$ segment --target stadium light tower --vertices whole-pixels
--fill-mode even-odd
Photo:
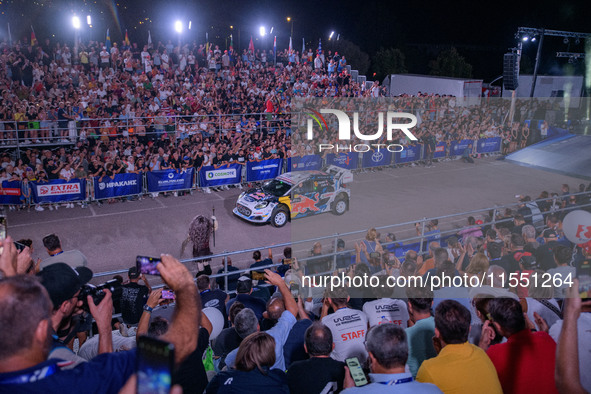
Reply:
[[[77,30],[81,28],[81,22],[79,17],[75,15],[72,18],[72,24],[74,28],[75,29]]]
[[[259,33],[261,37],[264,37],[266,34],[266,28],[264,26],[260,26],[259,29]]]
[[[183,30],[183,25],[181,21],[180,20],[176,20],[178,21],[175,21],[174,26],[175,31],[179,34],[181,34]]]

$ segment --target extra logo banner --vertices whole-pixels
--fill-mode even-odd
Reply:
[[[282,159],[269,159],[271,160],[253,161],[247,162],[246,166],[246,177],[248,182],[263,181],[261,180],[273,179],[281,173],[282,165]]]
[[[31,182],[31,194],[34,202],[37,203],[60,202],[65,201],[81,201],[86,199],[86,179],[72,179],[71,181],[59,180],[53,180],[47,183],[43,183]]]
[[[194,169],[192,166],[191,168],[177,172],[176,170],[164,170],[148,172],[146,174],[147,186],[148,192],[157,192],[192,189]]]
[[[5,205],[3,204],[12,205],[20,204],[21,188],[21,181],[3,181],[0,186],[0,204]]]
[[[95,198],[98,199],[112,198],[116,197],[140,194],[142,190],[142,174],[116,174],[112,179],[104,176],[101,182],[98,177],[94,177],[94,182]]]
[[[241,182],[242,165],[234,163],[220,166],[221,167],[207,166],[202,167],[199,172],[199,185],[202,187],[207,187],[237,184]]]

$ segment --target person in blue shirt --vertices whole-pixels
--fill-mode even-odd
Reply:
[[[4,332],[0,339],[0,393],[106,393],[118,393],[134,372],[137,354],[135,350],[113,353],[101,354],[90,361],[79,365],[72,369],[63,369],[65,363],[61,360],[47,360],[51,342],[51,320],[52,302],[47,292],[36,277],[25,275],[13,275],[0,280],[0,323]],[[169,331],[161,338],[175,345],[175,361],[178,365],[197,347],[198,325],[200,309],[196,288],[191,274],[184,265],[170,255],[162,255],[162,261],[157,267],[165,283],[175,292],[178,308]],[[110,327],[113,304],[110,292],[106,290],[104,299],[95,306],[91,296],[87,297],[91,311],[97,322],[105,322]],[[1,261],[7,260],[5,254],[12,251],[5,246]],[[13,274],[8,272],[0,265],[0,269],[7,275]],[[13,259],[17,260],[15,251]]]
[[[346,368],[343,394],[366,393],[398,393],[439,394],[443,392],[435,385],[428,383],[422,383],[415,381],[410,373],[405,372],[405,366],[408,356],[408,346],[407,339],[404,329],[392,323],[387,323],[371,327],[366,337],[366,345],[370,362],[370,372],[369,376],[371,383],[357,388],[347,366]]]

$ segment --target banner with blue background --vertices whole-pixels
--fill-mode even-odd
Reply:
[[[35,203],[51,203],[69,201],[81,201],[86,199],[86,179],[73,179],[69,181],[59,179],[57,180],[52,180],[46,183],[30,182],[31,196]]]
[[[147,172],[146,174],[147,186],[148,192],[157,192],[192,189],[193,181],[194,168],[190,167],[189,169],[178,172],[172,169]]]
[[[450,155],[453,156],[461,156],[464,152],[467,147],[474,144],[473,140],[464,139],[466,140],[456,141],[452,141],[450,147]]]
[[[477,143],[477,153],[484,153],[499,152],[501,149],[501,137],[493,137],[491,138],[487,138],[479,139]]]
[[[21,188],[21,181],[2,181],[0,187],[0,205],[15,205],[20,204]]]
[[[293,171],[319,170],[322,168],[322,157],[317,155],[305,155],[307,156],[287,158],[288,167],[287,170],[288,172]]]
[[[326,157],[326,161],[327,165],[333,165],[351,170],[358,169],[358,159],[359,153],[355,152],[350,152],[348,153],[341,153],[337,155],[333,154],[328,154]]]
[[[268,159],[270,160],[252,161],[247,162],[246,167],[246,178],[247,182],[253,182],[265,180],[269,179],[273,179],[281,173],[282,165],[282,159]]]
[[[386,149],[381,149],[378,151],[368,151],[363,154],[362,165],[363,168],[366,168],[391,165],[392,157],[392,153]]]
[[[225,185],[238,184],[241,182],[242,165],[234,163],[235,164],[227,164],[219,167],[207,166],[202,167],[199,171],[199,183],[200,187],[208,187]]]
[[[95,199],[101,199],[132,195],[136,195],[142,193],[142,174],[127,173],[125,174],[117,174],[112,178],[104,176],[101,182],[99,177],[94,177],[94,183]]]
[[[401,152],[396,152],[395,157],[395,163],[400,164],[412,162],[420,160],[421,151],[422,145],[416,145],[414,146],[405,146]]]

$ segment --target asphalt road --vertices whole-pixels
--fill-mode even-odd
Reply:
[[[356,174],[351,185],[352,197],[349,212],[338,217],[329,213],[297,220],[280,229],[267,225],[253,225],[233,216],[232,210],[240,190],[236,189],[208,194],[196,190],[193,195],[152,199],[98,206],[93,204],[87,209],[77,208],[42,212],[30,211],[8,212],[8,232],[14,239],[31,238],[34,243],[34,257],[44,258],[46,254],[41,239],[54,231],[62,240],[64,250],[79,249],[87,256],[90,268],[97,272],[126,269],[134,265],[136,255],[156,256],[164,252],[179,257],[181,245],[187,234],[189,224],[196,215],[210,215],[214,207],[220,228],[216,235],[215,253],[265,246],[388,225],[417,220],[424,217],[441,216],[516,202],[515,195],[520,194],[537,197],[542,190],[559,191],[561,183],[569,183],[573,189],[582,181],[570,177],[488,158],[476,160],[476,164],[467,164],[460,161],[437,163],[432,168],[408,167]],[[442,230],[450,229],[465,222],[465,215],[440,221]],[[380,231],[393,231],[400,239],[413,235],[413,225]],[[244,267],[252,261],[249,253],[234,257],[235,266]],[[295,246],[296,256],[304,257],[311,246],[311,242]],[[351,248],[351,242],[363,238],[363,233],[343,237]],[[274,256],[280,257],[282,248],[274,248]],[[326,251],[332,244],[329,239],[323,242]],[[220,261],[214,261],[214,268],[220,265]]]

